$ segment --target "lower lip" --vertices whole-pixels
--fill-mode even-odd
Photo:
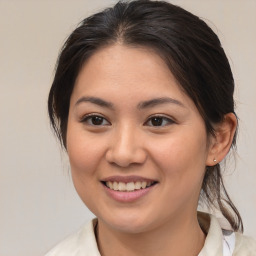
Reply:
[[[140,190],[121,192],[123,191],[116,191],[109,188],[104,185],[103,186],[106,192],[109,196],[117,201],[122,202],[132,202],[139,199],[143,197],[151,191],[155,186],[155,185],[148,187],[144,189],[138,189]]]

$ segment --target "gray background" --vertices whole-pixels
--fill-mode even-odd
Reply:
[[[78,228],[82,223],[86,222],[93,216],[82,203],[74,190],[69,174],[69,168],[66,155],[61,152],[57,142],[50,130],[46,110],[47,96],[53,76],[54,65],[60,48],[64,40],[82,18],[99,10],[115,1],[100,0],[96,1],[80,0],[71,1],[57,0],[0,0],[0,135],[0,256],[31,256],[42,255],[57,242]],[[235,97],[237,101],[237,112],[240,118],[240,131],[238,141],[238,153],[236,157],[236,171],[228,167],[225,177],[230,194],[241,213],[245,223],[245,234],[256,237],[256,131],[256,67],[256,0],[177,0],[173,2],[204,18],[219,36],[230,60],[236,83]],[[228,166],[234,166],[232,157]]]

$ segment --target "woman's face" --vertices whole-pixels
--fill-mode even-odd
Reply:
[[[123,46],[118,44],[98,50],[86,63],[79,74],[71,98],[67,134],[67,149],[70,161],[73,181],[78,194],[86,205],[99,219],[103,223],[109,227],[120,231],[136,233],[156,228],[164,224],[187,220],[196,214],[198,199],[206,165],[212,161],[208,153],[207,135],[203,120],[191,99],[183,93],[163,60],[155,53],[149,49]]]

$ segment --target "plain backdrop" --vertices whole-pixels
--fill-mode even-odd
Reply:
[[[53,77],[54,68],[59,50],[65,39],[76,26],[78,22],[89,15],[117,1],[97,0],[77,0],[73,1],[61,0],[0,0],[0,155],[0,256],[41,256],[59,241],[93,217],[77,196],[70,178],[67,158],[60,148],[50,129],[47,113],[47,96]],[[256,4],[256,0],[174,0],[171,2],[181,6],[205,19],[208,23],[219,36],[230,60],[236,83],[236,89],[235,96],[237,104],[237,113],[240,119],[240,130],[238,140],[238,153],[236,157],[236,170],[233,163],[226,171],[225,178],[231,197],[241,213],[245,226],[245,234],[256,237],[256,103]]]

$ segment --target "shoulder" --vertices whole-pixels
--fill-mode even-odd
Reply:
[[[79,230],[75,233],[71,235],[58,244],[51,250],[44,256],[100,256],[97,246],[97,244],[94,233],[94,226],[97,221],[98,220],[94,219],[87,224],[85,225]]]
[[[45,256],[54,256],[65,255],[76,256],[80,254],[77,254],[77,246],[79,243],[80,232],[76,232],[65,239],[59,243],[46,254]]]
[[[235,233],[236,240],[235,245],[234,256],[251,256],[256,255],[256,240],[250,237],[244,235],[240,233]]]
[[[240,256],[256,256],[256,241],[252,238],[246,236],[240,233],[236,232],[226,229],[227,227],[221,219],[217,218],[213,215],[205,213],[199,212],[198,215],[198,219],[201,227],[206,234],[207,234],[204,246],[198,256],[213,255],[219,256],[222,255],[227,256],[225,255]]]

